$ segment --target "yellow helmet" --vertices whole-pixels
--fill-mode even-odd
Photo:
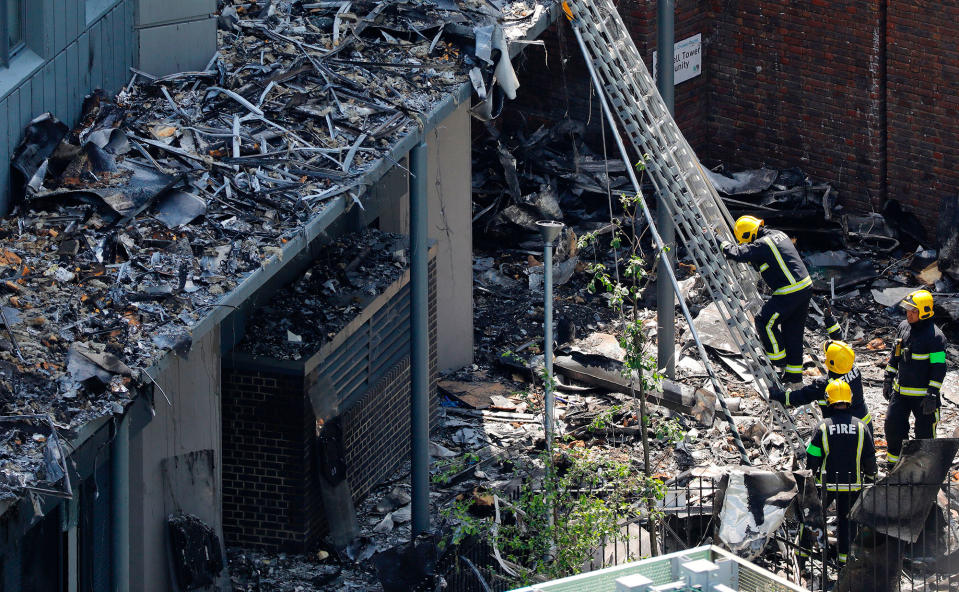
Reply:
[[[846,343],[842,341],[828,340],[824,344],[823,349],[825,353],[827,369],[837,374],[845,374],[852,370],[855,359],[855,354],[853,349]]]
[[[742,244],[749,243],[755,240],[758,230],[764,223],[764,221],[755,217],[748,215],[739,217],[734,226],[734,233],[739,243]]]
[[[826,389],[827,404],[832,405],[840,403],[850,404],[852,400],[852,395],[850,386],[846,381],[839,379],[829,380]]]
[[[912,292],[903,299],[901,303],[901,307],[915,309],[919,311],[919,319],[927,319],[933,317],[934,313],[933,306],[933,299],[932,294],[927,290],[921,289]]]

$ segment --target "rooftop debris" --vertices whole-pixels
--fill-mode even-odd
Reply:
[[[491,5],[480,2],[310,2],[301,0],[256,4],[220,0],[219,51],[203,70],[159,77],[139,71],[115,100],[100,91],[86,98],[79,123],[73,130],[46,113],[30,123],[14,156],[15,214],[0,223],[0,363],[11,370],[0,372],[0,413],[18,415],[50,414],[57,428],[69,436],[93,418],[121,413],[139,388],[154,381],[149,371],[169,350],[185,356],[192,344],[192,329],[221,305],[248,275],[281,255],[284,246],[335,201],[346,199],[359,208],[371,170],[397,164],[389,152],[399,139],[423,126],[429,113],[472,78],[488,82],[493,97],[493,62],[503,69],[505,40],[519,39],[546,14],[544,4],[520,2]],[[34,478],[38,460],[22,449],[5,460],[20,486]],[[477,40],[488,33],[497,39],[494,50],[477,52]],[[286,342],[293,344],[299,335],[291,330]]]
[[[326,247],[308,270],[292,283],[275,294],[268,303],[256,309],[248,323],[244,339],[237,345],[237,351],[278,359],[300,359],[309,357],[342,329],[364,308],[407,270],[408,250],[405,237],[369,229],[362,232],[342,236]]]

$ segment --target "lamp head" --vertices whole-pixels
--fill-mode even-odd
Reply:
[[[560,234],[564,226],[564,224],[560,222],[549,220],[542,220],[536,222],[540,234],[546,244],[552,244],[554,241]]]

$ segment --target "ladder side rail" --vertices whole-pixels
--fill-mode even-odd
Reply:
[[[637,129],[648,125],[645,120],[641,120],[623,107],[624,97],[629,94],[658,99],[649,101],[651,105],[660,105],[666,117],[667,113],[661,99],[654,93],[655,89],[649,78],[649,89],[625,88],[628,77],[619,76],[614,72],[610,63],[617,60],[599,60],[599,69],[607,86],[615,89],[614,107],[634,143]],[[743,291],[745,301],[753,307],[762,302],[755,288],[756,280],[755,272],[743,265],[736,263],[734,275],[738,281],[736,283]],[[647,153],[661,155],[670,153],[669,148],[660,139],[654,130],[647,130],[646,134],[641,134],[643,150],[641,154]],[[683,175],[684,178],[698,178],[698,186],[715,194],[715,189],[702,175],[700,163],[691,160],[686,164],[686,168],[695,172],[693,176]],[[702,212],[703,220],[721,218],[728,221],[730,217],[724,206],[720,209],[715,208],[715,201],[711,199],[706,204],[712,212]],[[672,126],[659,130],[674,137],[675,142],[681,142],[687,155],[693,154],[673,121],[668,119]],[[704,201],[697,199],[692,187],[687,187],[688,191],[683,191],[688,198],[685,202],[699,206]],[[601,55],[601,49],[596,47],[597,41],[592,39],[593,51]],[[733,239],[725,226],[719,225],[720,229],[728,235],[724,238]],[[659,168],[658,163],[653,162],[649,169]],[[675,162],[674,168],[679,169],[679,163]],[[657,189],[662,191],[662,184],[658,184]],[[640,72],[640,68],[632,68],[633,71]],[[716,237],[718,251],[718,237]],[[617,57],[614,52],[613,58]]]
[[[685,202],[699,210],[701,206],[709,215],[708,219],[703,211],[696,212],[700,221],[719,218],[725,220],[727,224],[719,226],[728,237],[731,217],[712,185],[705,177],[701,165],[671,117],[656,118],[657,113],[639,110],[646,117],[638,118],[628,109],[622,108],[626,103],[622,98],[621,83],[634,77],[616,76],[608,60],[586,55],[587,59],[594,63],[605,76],[605,88],[613,87],[620,100],[615,101],[617,114],[624,125],[635,122],[637,128],[647,128],[646,134],[631,134],[631,139],[641,155],[651,151],[661,156],[666,162],[662,167],[666,173],[651,174],[651,178],[661,192],[665,186],[669,190],[662,192],[667,195],[674,193],[686,198]],[[604,45],[618,59],[618,49],[623,48],[634,55],[633,63],[638,66],[624,69],[620,64],[620,71],[636,73],[642,85],[633,80],[633,88],[627,88],[625,92],[643,97],[647,106],[651,105],[663,112],[665,108],[630,38],[622,33],[622,27],[617,27],[619,39],[610,43],[611,37],[607,32],[607,42],[597,42],[594,36],[588,35],[595,56],[608,56],[597,45]],[[724,311],[731,303],[729,295],[715,289],[707,283],[710,292],[719,291],[722,297],[716,298],[721,315],[733,334],[738,333],[740,349],[747,349],[743,353],[758,362],[757,366],[770,384],[778,384],[778,379],[767,360],[757,352],[758,341],[748,329],[737,322],[745,313],[738,298],[733,297],[732,301],[739,305]],[[708,228],[702,228],[703,234],[687,233],[687,239],[692,238],[696,245],[703,236],[712,238],[712,249],[707,249],[699,256],[711,263],[705,267],[716,275],[725,276],[719,270],[730,270],[739,279],[746,280],[750,274],[755,282],[755,272],[741,265],[712,266],[713,257],[718,250],[718,240]],[[748,298],[748,293],[743,296],[754,302],[759,298],[753,282],[732,281],[727,277],[713,278],[713,280],[726,287],[752,285],[755,298]],[[615,9],[606,8],[610,18],[605,20],[617,26],[620,22]],[[777,405],[773,415],[783,415],[788,423],[793,424],[784,409]],[[663,145],[662,137],[672,141],[672,146]],[[676,204],[675,210],[680,213],[685,209]],[[580,36],[581,46],[588,55],[585,44]],[[651,169],[660,169],[655,161]],[[652,90],[644,93],[643,85]],[[687,174],[673,172],[686,170]]]

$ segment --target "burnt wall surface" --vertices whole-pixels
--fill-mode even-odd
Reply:
[[[701,32],[703,45],[703,74],[674,88],[679,126],[706,165],[725,164],[728,169],[799,166],[815,179],[830,182],[839,192],[841,203],[854,212],[881,211],[886,199],[896,199],[922,219],[931,240],[942,198],[959,193],[959,145],[953,141],[959,131],[959,49],[954,41],[959,32],[959,2],[852,0],[793,2],[781,0],[676,1],[676,41]],[[589,139],[599,139],[599,105],[589,94],[589,77],[568,23],[563,19],[545,34],[546,51],[533,47],[518,65],[522,85],[516,104],[532,128],[541,123],[555,125],[567,117],[589,123]],[[656,44],[655,0],[621,0],[617,5],[648,67]],[[504,118],[516,117],[508,106]]]
[[[289,361],[275,361],[276,370],[269,370],[270,360],[257,358],[258,370],[245,363],[227,363],[223,369],[223,480],[224,534],[227,545],[260,548],[275,551],[305,552],[314,549],[328,529],[319,493],[314,411],[307,390],[317,383],[315,373],[291,373]],[[383,338],[375,333],[369,337],[374,346],[355,348],[355,341],[347,338],[340,349],[356,349],[352,352],[333,352],[330,358],[345,353],[357,361],[346,365],[357,381],[364,381],[363,373],[373,373],[369,388],[344,401],[340,410],[347,474],[355,502],[360,500],[377,484],[389,476],[410,456],[410,361],[408,344],[398,359],[395,348],[375,346]],[[437,316],[435,259],[430,260],[429,328],[431,429],[437,425],[439,408],[437,398]],[[402,300],[409,297],[405,285],[378,312],[407,310]],[[332,387],[342,377],[338,376],[325,381],[331,387],[326,396],[335,398],[342,394]],[[409,336],[409,316],[405,316],[405,329],[387,331]],[[381,327],[387,326],[375,313],[371,320]],[[358,327],[357,334],[371,329],[369,322]]]
[[[813,177],[836,184],[845,205],[859,211],[877,210],[882,206],[884,177],[883,133],[882,28],[881,2],[852,0],[798,2],[759,0],[731,0],[714,4],[713,28],[709,36],[709,51],[704,64],[713,82],[708,123],[710,142],[703,160],[721,161],[735,168],[800,166]]]
[[[567,119],[587,124],[587,139],[594,150],[601,151],[601,113],[598,99],[591,95],[590,76],[569,23],[564,17],[540,36],[546,47],[529,47],[518,59],[516,67],[521,84],[516,101],[507,104],[502,116],[508,121],[522,113],[531,132],[541,125],[551,127]],[[697,151],[704,149],[707,138],[706,120],[709,103],[708,71],[675,86],[674,94],[676,119],[690,144]],[[641,2],[622,0],[616,3],[648,69],[652,70],[653,52],[656,48],[656,1]],[[676,4],[675,37],[678,42],[699,33],[703,33],[704,65],[710,56],[705,44],[710,15],[705,0],[678,0]],[[607,151],[611,158],[620,158],[612,138],[607,138]]]
[[[942,2],[925,1],[889,2],[886,29],[888,164],[888,197],[902,201],[906,208],[918,213],[925,223],[930,239],[945,198],[959,194],[959,110],[959,50],[956,40],[959,35],[959,2],[953,0]]]

